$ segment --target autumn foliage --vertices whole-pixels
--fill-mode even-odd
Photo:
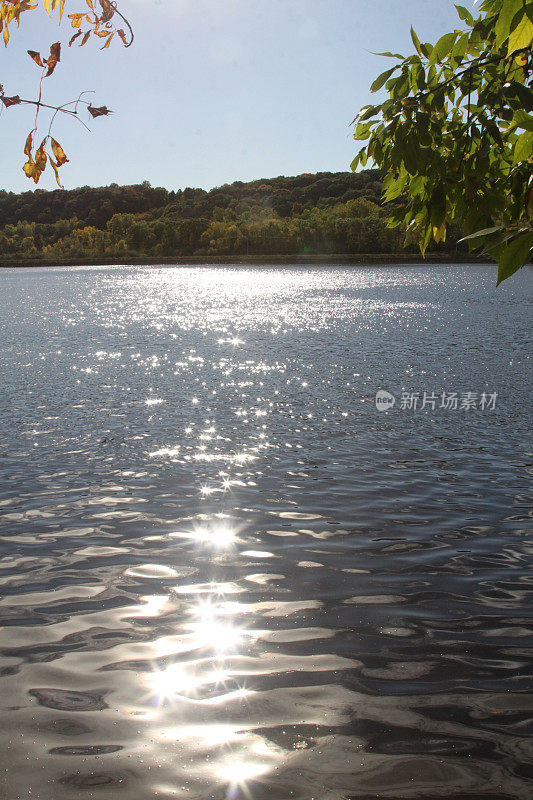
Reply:
[[[49,105],[43,101],[43,81],[51,76],[61,60],[61,42],[51,44],[49,53],[46,57],[37,51],[28,50],[28,55],[41,71],[36,100],[23,99],[19,95],[7,96],[0,84],[0,100],[4,109],[23,104],[35,105],[36,110],[34,124],[26,139],[24,150],[27,160],[23,166],[23,172],[37,184],[48,163],[54,171],[57,183],[61,187],[59,170],[68,160],[62,147],[52,136],[52,127],[58,112],[76,118],[86,126],[79,117],[80,107],[85,107],[92,119],[112,113],[106,106],[94,106],[83,98],[83,91],[76,100],[57,106]],[[80,46],[84,46],[92,36],[101,44],[100,49],[108,48],[116,34],[126,48],[133,43],[133,32],[129,23],[111,0],[84,0],[87,7],[84,11],[68,14],[71,27],[75,32],[70,39],[69,47],[80,37]],[[0,32],[6,47],[11,39],[10,29],[15,22],[18,27],[23,13],[38,8],[38,3],[27,0],[0,0]],[[37,135],[41,109],[51,110],[52,115],[48,130],[39,145]],[[66,0],[41,0],[49,17],[59,7],[59,20],[63,18]],[[118,17],[127,28],[115,27],[114,21]]]

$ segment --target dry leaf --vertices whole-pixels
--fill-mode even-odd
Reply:
[[[71,24],[73,28],[79,28],[81,25],[82,20],[84,16],[84,14],[80,13],[77,13],[73,14],[69,14],[67,18],[71,19]]]
[[[44,68],[44,64],[41,58],[40,53],[36,51],[28,50],[27,52],[37,65]]]
[[[35,162],[37,169],[39,169],[41,173],[45,169],[47,161],[47,155],[44,150],[45,142],[46,144],[46,139],[44,139],[41,144],[35,155]]]
[[[51,144],[54,155],[57,161],[58,168],[68,161],[68,159],[65,154],[61,146],[55,139],[51,137]]]
[[[101,21],[105,23],[111,19],[114,14],[114,10],[109,0],[99,0],[99,2],[103,12],[101,17]]]
[[[60,60],[60,53],[61,47],[59,42],[58,42],[51,45],[50,50],[50,55],[46,62],[48,68],[46,73],[44,77],[47,77],[53,73],[57,64]]]
[[[60,188],[63,188],[59,178],[58,166],[60,166],[61,165],[55,163],[51,156],[49,156],[49,161],[55,174],[56,180],[57,183]]]
[[[73,42],[80,36],[82,35],[82,31],[80,29],[78,32],[73,35],[69,42],[69,47],[72,46]]]
[[[90,104],[87,109],[92,116],[94,118],[112,113],[106,106],[100,107],[92,107]]]
[[[31,131],[28,136],[26,142],[24,149],[24,154],[31,158],[32,139],[33,135],[33,131]]]
[[[18,95],[17,96],[9,97],[4,96],[0,97],[0,99],[6,107],[11,107],[9,106],[17,105],[21,103],[21,99]]]

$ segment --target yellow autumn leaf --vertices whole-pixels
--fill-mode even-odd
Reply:
[[[31,158],[32,139],[33,135],[33,131],[31,131],[28,136],[26,142],[24,149],[24,154]]]
[[[42,172],[30,156],[29,160],[23,166],[23,170],[28,178],[32,178],[36,184],[38,183],[41,173]]]
[[[432,231],[434,240],[436,243],[445,242],[446,240],[446,224],[442,223],[441,227],[437,226],[432,226]]]
[[[65,154],[60,144],[51,136],[51,144],[54,155],[57,161],[57,166],[61,166],[68,161],[68,159]]]
[[[60,21],[62,18],[64,10],[65,0],[60,0]]]
[[[48,15],[50,16],[50,0],[43,0],[43,4]]]
[[[36,166],[41,172],[45,169],[47,161],[47,155],[44,149],[46,141],[46,139],[44,139],[41,144],[35,155],[35,162]]]
[[[63,188],[59,178],[58,166],[51,157],[49,157],[49,161],[55,174],[56,180],[57,183],[60,188]]]
[[[33,161],[30,156],[30,159],[23,166],[23,170],[28,178],[32,178],[32,173],[35,166],[34,162]]]
[[[71,19],[71,24],[73,28],[79,28],[81,25],[82,20],[84,16],[84,14],[80,13],[77,13],[73,14],[69,14],[67,18]]]
[[[9,33],[7,25],[4,27],[3,34],[3,38],[5,46],[7,46],[9,39]]]
[[[527,48],[533,43],[533,23],[525,13],[523,18],[514,31],[510,35],[509,39],[508,52],[509,56],[519,50]]]

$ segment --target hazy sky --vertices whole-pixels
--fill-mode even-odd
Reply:
[[[462,26],[451,0],[168,0],[118,0],[136,31],[134,46],[125,50],[118,42],[102,53],[93,39],[82,49],[65,46],[72,32],[65,17],[60,29],[41,9],[27,13],[19,31],[12,25],[9,46],[0,52],[0,80],[7,94],[35,98],[39,72],[25,51],[31,49],[47,53],[50,43],[60,38],[63,44],[62,60],[53,76],[45,81],[45,101],[61,103],[75,98],[83,88],[95,90],[93,104],[112,107],[114,116],[93,120],[89,134],[75,121],[59,118],[53,131],[71,160],[61,169],[65,188],[87,185],[132,184],[148,180],[154,185],[175,189],[193,186],[208,188],[225,183],[306,172],[347,170],[357,148],[348,127],[357,110],[370,101],[369,86],[375,76],[388,67],[389,60],[372,55],[372,51],[412,52],[409,27],[413,23],[421,39],[432,42],[451,27]],[[12,107],[0,115],[1,157],[0,187],[17,192],[35,188],[22,172],[24,140],[34,122],[30,107]],[[65,14],[83,10],[86,0],[67,0]],[[43,174],[39,187],[55,188],[54,174]],[[463,0],[463,4],[472,8],[472,0]]]

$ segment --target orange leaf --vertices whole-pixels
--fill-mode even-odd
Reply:
[[[50,48],[50,56],[57,60],[59,62],[60,60],[61,46],[60,42],[55,42],[57,43],[52,44]]]
[[[9,39],[9,31],[7,25],[7,23],[3,31],[3,38],[5,46],[7,46]]]
[[[28,136],[26,142],[24,149],[24,154],[31,158],[32,140],[33,135],[33,131],[31,131]]]
[[[90,36],[90,31],[87,31],[84,36],[82,41],[80,45],[81,46],[85,45],[88,40]]]
[[[127,44],[125,31],[122,29],[118,29],[117,32],[119,36],[124,44],[125,45]]]
[[[74,13],[76,14],[72,14],[68,15],[68,18],[71,19],[71,24],[73,28],[78,28],[81,26],[81,22],[84,15],[85,14],[79,13]]]
[[[86,0],[86,2],[89,8],[93,11],[94,11],[94,7],[92,1],[93,0]]]
[[[41,58],[40,53],[36,51],[28,50],[27,52],[37,65],[41,67],[44,67],[44,65]]]
[[[48,68],[46,73],[44,77],[47,77],[53,73],[57,64],[60,60],[60,56],[61,46],[59,42],[58,42],[51,45],[50,50],[50,55],[46,62]]]
[[[29,179],[30,177],[31,179],[32,175],[33,169],[35,165],[32,159],[30,158],[23,166],[23,170]]]
[[[65,154],[61,146],[55,139],[51,137],[51,144],[54,155],[57,161],[57,167],[61,166],[68,161],[68,159]]]
[[[73,35],[69,42],[69,47],[72,46],[73,42],[80,36],[82,35],[82,31],[80,29],[78,32]]]
[[[99,48],[102,50],[108,48],[114,36],[114,33],[112,33],[107,40],[103,46],[103,47]]]

